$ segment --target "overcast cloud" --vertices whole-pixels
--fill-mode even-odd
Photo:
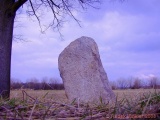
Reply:
[[[116,80],[121,77],[126,78],[132,76],[137,76],[143,78],[154,76],[160,77],[160,63],[159,65],[160,57],[160,26],[160,0],[126,0],[124,3],[113,0],[106,0],[100,5],[100,9],[93,9],[89,8],[87,12],[74,12],[75,16],[81,21],[81,28],[73,19],[67,18],[68,22],[65,23],[61,29],[61,34],[62,32],[64,41],[60,39],[59,34],[51,29],[44,34],[40,34],[40,29],[37,22],[33,19],[27,17],[24,11],[19,14],[15,26],[21,26],[15,28],[15,34],[22,35],[24,41],[20,41],[16,40],[13,42],[12,59],[12,69],[11,74],[12,78],[17,78],[23,81],[27,79],[35,77],[39,79],[46,77],[53,77],[59,78],[58,63],[58,56],[63,49],[72,41],[82,36],[88,36],[93,38],[97,42],[99,49],[103,65],[108,75],[109,80]],[[48,22],[47,19],[51,15],[48,13],[45,20]]]

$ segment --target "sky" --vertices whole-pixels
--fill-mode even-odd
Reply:
[[[14,37],[12,48],[11,77],[14,79],[17,79],[24,82],[32,78],[36,78],[40,80],[46,77],[49,78],[55,78],[61,80],[59,73],[58,66],[58,57],[65,47],[66,47],[73,41],[78,38],[82,36],[87,36],[93,38],[96,42],[98,46],[102,63],[105,70],[108,76],[109,81],[114,81],[120,78],[138,77],[142,79],[147,79],[154,76],[160,77],[160,28],[160,0],[127,0],[123,2],[116,0],[103,0],[101,4],[95,6],[100,8],[98,9],[89,8],[84,11],[80,10],[76,11],[73,11],[73,13],[77,19],[81,21],[80,23],[81,27],[70,17],[66,17],[66,21],[63,26],[60,30],[61,34],[63,35],[63,39],[61,38],[59,33],[52,29],[48,29],[43,35],[40,31],[40,28],[35,18],[28,17],[25,11],[25,6],[21,9],[15,20]],[[47,12],[43,20],[46,24],[52,17],[51,12]],[[17,37],[22,39],[16,39]]]

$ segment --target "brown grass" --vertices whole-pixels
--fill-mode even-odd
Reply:
[[[38,99],[41,99],[42,96],[46,95],[45,98],[46,99],[51,99],[56,102],[64,102],[64,103],[68,102],[67,99],[66,94],[65,96],[65,91],[63,90],[34,90],[26,89],[25,91],[31,96]],[[119,100],[125,97],[134,98],[138,96],[141,96],[142,94],[149,93],[154,93],[154,91],[155,93],[155,89],[127,89],[123,90],[113,90],[115,94],[118,98],[118,100]],[[23,94],[22,95],[22,90],[12,90],[11,93],[11,98],[22,98]],[[159,92],[160,92],[160,89],[157,89],[156,91]]]
[[[63,90],[31,90],[27,89],[24,91],[26,91],[28,95],[37,99],[40,99],[44,97],[45,95],[45,100],[49,99],[47,100],[50,100],[51,99],[56,102],[60,102],[64,103],[62,102],[67,102],[67,97],[66,99],[65,91]],[[11,93],[11,97],[9,98],[21,98],[23,97],[22,90],[12,90]]]
[[[117,100],[113,106],[106,104],[102,104],[95,106],[89,106],[87,103],[86,105],[82,104],[78,105],[74,103],[69,103],[65,95],[65,91],[63,90],[37,90],[39,91],[33,90],[12,90],[11,93],[11,99],[7,101],[0,99],[0,119],[13,120],[34,120],[32,119],[41,120],[78,120],[82,119],[87,120],[93,119],[94,120],[104,120],[114,118],[118,119],[122,119],[143,118],[150,118],[159,119],[160,111],[160,90],[146,89],[138,89],[136,90],[114,90],[114,91],[117,96]]]
[[[118,98],[119,100],[125,98],[123,97],[133,98],[137,98],[139,96],[140,98],[143,94],[154,93],[155,91],[155,89],[126,89],[122,90],[113,90],[116,96],[118,96]],[[160,92],[160,89],[156,89],[156,92]]]

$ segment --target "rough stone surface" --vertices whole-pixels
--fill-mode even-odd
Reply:
[[[76,99],[77,100],[84,103],[100,103],[101,100],[106,103],[113,101],[115,98],[115,96],[108,82],[107,74],[106,73],[102,65],[99,54],[97,45],[93,39],[88,37],[81,37],[70,43],[62,52],[59,56],[58,62],[60,74],[62,78],[64,85],[66,94],[69,100],[71,101]]]

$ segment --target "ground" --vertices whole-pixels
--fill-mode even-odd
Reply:
[[[74,102],[70,103],[67,100],[64,90],[26,90],[22,89],[18,90],[12,90],[11,92],[11,96],[10,100],[6,100],[0,99],[0,119],[11,120],[47,120],[80,120],[78,119],[87,120],[105,120],[113,118],[124,120],[135,118],[142,119],[140,118],[160,119],[160,89],[154,90],[156,89],[150,89],[118,90],[114,90],[115,95],[116,93],[117,98],[115,104],[111,104],[113,105],[101,103],[100,105],[91,106],[87,104],[78,104]]]
[[[28,94],[29,95],[35,98],[40,98],[41,100],[41,96],[42,98],[45,94],[46,95],[45,98],[47,99],[51,99],[57,102],[57,101],[60,102],[65,102],[66,104],[67,100],[66,95],[65,96],[65,91],[63,90],[32,90],[26,89],[28,90],[25,90]],[[151,92],[153,93],[154,91],[155,93],[155,89],[127,89],[123,90],[113,90],[115,94],[118,98],[119,99],[121,99],[125,97],[134,98],[138,96],[141,96],[142,94]],[[23,88],[22,90],[12,90],[11,93],[11,98],[22,98],[23,94],[22,93]],[[156,91],[159,92],[160,92],[160,89],[157,89]]]

